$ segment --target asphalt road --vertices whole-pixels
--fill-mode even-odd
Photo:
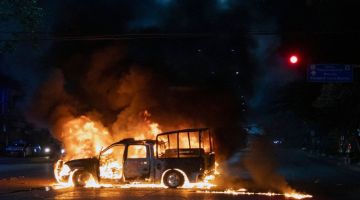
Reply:
[[[107,199],[170,199],[174,200],[181,199],[246,199],[250,200],[255,199],[273,200],[282,199],[287,199],[283,196],[239,195],[225,194],[200,192],[195,189],[167,189],[135,188],[73,188],[55,189],[51,187],[55,182],[52,173],[52,161],[42,158],[22,159],[24,158],[0,158],[0,199]],[[299,150],[278,148],[276,151],[276,159],[278,162],[278,173],[283,176],[291,186],[299,191],[307,192],[313,195],[313,199],[323,200],[341,199],[356,200],[360,200],[360,170],[358,170],[334,163],[330,163],[312,156],[308,156],[306,153]],[[231,172],[238,178],[244,177],[248,178],[252,175],[243,171],[237,171],[233,168]],[[224,189],[217,188],[216,191],[223,191]],[[241,158],[242,154],[239,153],[238,157]]]
[[[192,199],[197,200],[221,200],[219,199],[228,200],[236,199],[253,200],[261,199],[266,200],[286,199],[282,196],[270,197],[258,195],[232,195],[220,194],[198,193],[197,191],[188,189],[143,189],[125,189],[103,188],[100,189],[74,189],[56,190],[52,190],[47,192],[38,190],[22,192],[18,191],[15,193],[3,195],[0,198],[3,199],[85,199],[131,199],[140,199],[147,200],[145,199],[154,200],[152,199],[161,200],[169,200],[167,199],[176,200]]]
[[[360,200],[360,167],[348,166],[344,165],[342,162],[335,162],[326,158],[311,155],[300,150],[279,149],[278,153],[279,173],[285,176],[288,183],[297,189],[308,192],[322,199],[343,199]]]

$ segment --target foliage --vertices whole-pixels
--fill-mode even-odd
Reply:
[[[296,82],[287,86],[280,91],[277,99],[273,103],[271,111],[278,114],[283,115],[287,113],[292,113],[311,126],[316,127],[325,135],[329,134],[333,130],[340,130],[343,132],[352,132],[360,126],[360,84],[358,80],[354,80],[354,83],[335,83],[337,84],[329,83],[314,83]],[[355,76],[359,74],[357,70],[354,70]]]
[[[38,38],[36,33],[40,26],[43,15],[43,9],[39,5],[38,0],[0,0],[0,23],[2,28],[0,30],[1,34],[0,41],[0,52],[8,52],[14,50],[17,44],[21,41],[27,40],[31,41],[35,45]]]

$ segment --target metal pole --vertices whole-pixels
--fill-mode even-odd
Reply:
[[[179,147],[179,132],[177,132],[177,151],[178,157],[179,159],[180,155],[179,150],[180,152]]]

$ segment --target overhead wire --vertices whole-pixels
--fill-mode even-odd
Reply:
[[[320,31],[306,32],[302,31],[286,32],[260,31],[248,31],[233,33],[133,33],[111,34],[84,34],[64,33],[60,34],[52,32],[14,32],[0,31],[0,41],[29,41],[33,40],[56,41],[87,41],[110,40],[124,40],[147,39],[161,39],[184,38],[197,38],[216,37],[220,37],[227,36],[232,37],[261,36],[291,35],[336,35],[353,34],[360,35],[360,31],[353,30],[355,31]]]

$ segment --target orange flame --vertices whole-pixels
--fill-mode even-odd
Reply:
[[[101,150],[106,147],[115,142],[112,137],[107,128],[104,127],[101,122],[93,120],[86,116],[80,116],[80,117],[69,120],[64,123],[61,128],[61,138],[65,148],[66,155],[63,159],[64,161],[98,156]],[[109,155],[105,155],[103,160],[100,160],[100,176],[103,178],[121,178],[122,172],[122,166],[120,161],[118,160],[120,156],[113,155],[115,153],[108,152]],[[162,133],[158,123],[153,122],[150,120],[151,114],[146,110],[142,114],[145,124],[141,124],[139,129],[131,135],[137,139],[153,139],[157,134]],[[56,178],[59,183],[63,183],[62,177],[71,173],[67,165],[63,165],[63,162],[57,162],[54,168],[54,173]],[[140,154],[142,150],[138,149],[134,154]],[[73,185],[73,183],[65,183],[69,186]],[[94,183],[89,185],[95,185]],[[62,163],[60,167],[60,163]]]
[[[287,198],[297,199],[301,199],[312,198],[312,195],[308,195],[308,194],[294,192],[292,193],[288,193],[280,194],[282,193],[264,192],[249,192],[246,190],[248,189],[242,188],[238,190],[229,189],[222,191],[217,191],[201,190],[195,191],[198,193],[204,193],[221,194],[225,194],[237,196],[238,195],[251,195],[270,196],[284,196]]]
[[[107,129],[99,122],[97,122],[85,116],[81,116],[65,123],[62,128],[61,137],[63,143],[65,148],[66,154],[66,160],[92,157],[98,155],[102,148],[106,147],[112,143],[112,138]]]

